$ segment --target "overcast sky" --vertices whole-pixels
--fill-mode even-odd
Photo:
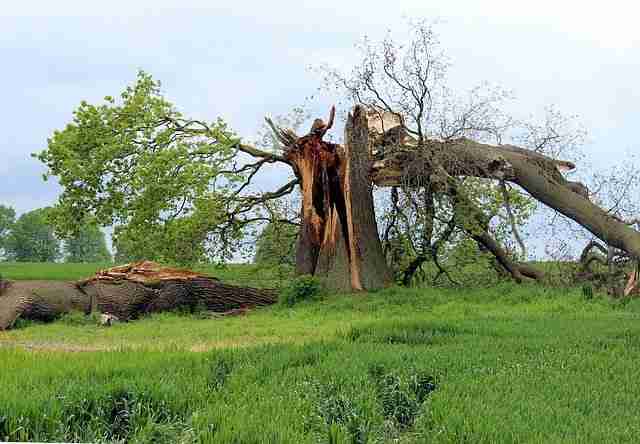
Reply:
[[[0,88],[3,104],[0,111],[0,201],[22,212],[54,203],[60,189],[40,179],[44,169],[29,155],[46,147],[47,137],[70,121],[72,112],[81,100],[98,101],[106,95],[116,95],[133,79],[140,68],[162,81],[165,93],[186,115],[211,119],[223,117],[240,136],[253,137],[265,114],[283,114],[315,93],[321,80],[307,67],[324,63],[347,68],[353,62],[355,43],[363,36],[382,37],[387,29],[403,33],[407,16],[440,20],[440,39],[455,63],[451,71],[452,85],[467,89],[486,79],[516,92],[516,113],[540,115],[545,105],[554,104],[566,114],[579,114],[589,133],[588,153],[596,163],[608,164],[629,150],[640,150],[635,131],[640,121],[640,25],[640,6],[631,1],[583,2],[562,0],[529,2],[515,1],[396,0],[392,2],[360,1],[198,1],[192,0],[22,1],[3,2],[0,12]],[[330,102],[321,96],[311,104],[324,114]]]

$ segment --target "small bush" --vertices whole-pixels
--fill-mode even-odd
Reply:
[[[210,365],[210,371],[211,373],[208,384],[208,388],[212,391],[217,391],[222,389],[233,369],[233,361],[227,358],[220,356],[212,361]]]
[[[582,293],[585,300],[589,300],[593,299],[594,295],[593,288],[591,285],[585,284],[582,288]]]
[[[16,319],[12,327],[14,329],[21,329],[25,328],[38,324],[38,321],[31,320],[22,318],[21,317],[17,319]]]
[[[324,425],[319,428],[325,432],[329,443],[343,443],[364,444],[371,442],[369,438],[373,431],[373,425],[370,421],[371,412],[367,412],[367,405],[352,392],[353,388],[346,385],[344,381],[335,380],[326,382],[310,381],[306,383],[305,391],[310,398],[315,411],[315,415]],[[308,423],[307,427],[314,428]]]
[[[414,372],[407,375],[394,372],[387,372],[382,366],[374,365],[368,371],[375,384],[377,395],[381,404],[384,417],[394,423],[401,430],[412,426],[429,394],[436,389],[435,379],[430,375],[420,372]]]
[[[292,306],[302,301],[318,299],[322,293],[322,286],[319,280],[309,275],[304,275],[293,279],[290,283],[281,290],[279,298],[279,304],[287,306]]]

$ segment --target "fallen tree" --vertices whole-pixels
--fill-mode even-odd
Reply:
[[[3,282],[0,286],[0,330],[11,328],[18,319],[50,321],[70,311],[79,311],[89,314],[94,312],[112,315],[123,321],[135,319],[145,314],[180,309],[190,310],[203,309],[221,313],[276,303],[276,290],[236,286],[223,283],[216,279],[200,273],[164,267],[152,262],[144,261],[99,271],[94,277],[77,282],[29,281]]]
[[[406,135],[399,138],[397,126],[389,129],[378,139],[371,137],[367,109],[357,105],[347,119],[344,147],[321,140],[333,121],[333,109],[328,124],[317,118],[308,135],[299,137],[270,123],[277,137],[285,147],[285,158],[292,167],[299,181],[302,194],[302,222],[297,250],[297,272],[303,274],[312,274],[324,278],[329,286],[342,290],[356,290],[380,288],[389,282],[389,274],[380,245],[373,205],[372,184],[382,187],[428,187],[434,192],[448,196],[453,205],[455,223],[495,256],[499,264],[518,282],[525,277],[540,279],[544,273],[528,265],[515,262],[489,232],[489,222],[482,211],[461,191],[460,178],[471,177],[510,182],[519,186],[534,198],[575,221],[608,244],[640,259],[640,233],[590,201],[585,185],[565,179],[561,172],[575,169],[573,163],[552,158],[534,151],[511,145],[489,145],[462,138],[443,141],[426,139],[420,142]],[[377,144],[394,137],[394,146],[383,151]],[[376,159],[373,153],[386,153]]]
[[[428,182],[439,184],[441,188],[450,192],[450,178],[456,176],[468,176],[507,181],[518,185],[536,199],[576,222],[588,230],[607,244],[624,251],[636,258],[640,258],[640,233],[590,201],[584,185],[566,180],[562,175],[559,168],[568,169],[576,168],[572,163],[556,160],[535,152],[510,145],[492,145],[479,143],[469,139],[464,138],[448,141],[427,141],[421,148],[402,146],[386,157],[373,165],[373,181],[380,186],[390,186],[402,183],[415,184]]]
[[[576,168],[572,162],[557,160],[579,144],[577,133],[565,129],[557,113],[550,113],[542,125],[527,123],[511,135],[517,124],[500,109],[505,95],[501,90],[474,88],[465,99],[456,96],[445,84],[448,63],[430,26],[418,22],[408,45],[398,45],[388,38],[376,45],[363,45],[363,59],[346,75],[330,72],[327,80],[357,105],[347,119],[343,144],[323,140],[335,121],[334,108],[327,122],[317,118],[308,133],[299,137],[289,126],[268,120],[273,136],[272,150],[264,143],[253,146],[242,141],[220,120],[210,122],[186,118],[161,95],[159,83],[143,72],[116,102],[114,98],[97,107],[83,102],[74,115],[74,122],[49,140],[48,148],[37,156],[48,166],[47,174],[58,177],[63,189],[54,217],[60,235],[69,235],[83,220],[98,220],[106,226],[117,222],[116,245],[129,245],[129,249],[191,261],[205,256],[204,245],[211,246],[210,256],[232,258],[252,234],[249,226],[276,221],[300,226],[296,252],[296,273],[320,276],[328,287],[340,291],[376,290],[393,281],[379,235],[372,186],[392,187],[392,221],[411,213],[391,237],[386,228],[383,239],[387,245],[393,236],[402,240],[419,218],[418,242],[403,278],[407,285],[424,262],[431,259],[441,275],[449,276],[443,256],[466,238],[476,241],[479,251],[493,254],[497,268],[519,282],[526,278],[541,279],[543,273],[525,263],[527,250],[516,226],[525,222],[527,206],[537,200],[582,225],[606,244],[640,258],[640,234],[589,200],[586,187],[563,177],[563,172]],[[286,165],[295,177],[273,191],[256,192],[254,180],[262,168],[274,164]],[[299,188],[303,199],[298,218],[278,211],[278,203]],[[505,230],[495,230],[496,224],[509,229],[521,248],[521,257],[505,246]],[[398,204],[398,192],[409,199],[405,209]],[[420,194],[421,203],[413,208],[411,193]],[[509,216],[501,222],[495,217],[504,208]],[[502,140],[519,140],[517,146],[500,144]]]

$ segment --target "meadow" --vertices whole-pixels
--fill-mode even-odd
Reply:
[[[0,333],[0,440],[19,441],[260,443],[361,443],[636,442],[640,429],[637,414],[640,407],[640,324],[640,301],[612,300],[600,294],[586,298],[581,289],[504,284],[486,288],[391,288],[373,293],[348,295],[330,294],[289,307],[278,305],[237,317],[214,317],[206,313],[165,313],[107,328],[97,327],[94,320],[73,313],[52,324],[24,323],[21,328]],[[0,275],[15,279],[71,279],[91,274],[98,266],[33,265],[0,264]],[[207,270],[226,281],[259,286],[276,286],[282,282],[282,273],[251,266]]]

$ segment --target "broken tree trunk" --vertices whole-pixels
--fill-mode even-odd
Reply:
[[[558,161],[532,151],[509,145],[493,146],[463,138],[449,141],[427,141],[421,148],[406,145],[385,156],[374,164],[372,178],[378,186],[397,186],[401,184],[409,186],[417,186],[432,181],[442,181],[440,168],[449,176],[470,176],[508,181],[520,186],[534,198],[575,221],[609,245],[625,251],[636,258],[640,258],[640,233],[633,229],[590,201],[585,187],[580,183],[568,181],[560,174],[560,169],[573,169],[575,166],[569,162]]]
[[[356,107],[347,122],[344,147],[321,140],[333,123],[335,110],[331,110],[331,116],[327,124],[318,118],[314,123],[310,133],[287,145],[286,158],[294,166],[294,170],[299,179],[302,192],[302,223],[297,245],[296,270],[298,274],[310,274],[320,277],[327,287],[338,291],[371,290],[382,288],[391,282],[391,275],[383,255],[375,218],[370,171],[370,156],[369,135],[366,114],[362,107]]]
[[[10,329],[19,318],[46,322],[51,321],[63,314],[72,311],[90,312],[90,302],[86,295],[81,292],[72,282],[48,281],[4,281],[0,293],[0,330]]]
[[[75,283],[48,281],[19,281],[0,286],[5,289],[0,293],[0,330],[11,328],[18,318],[45,321],[50,321],[69,311],[81,311],[88,314],[95,311],[116,316],[120,320],[136,319],[144,314],[179,309],[195,310],[201,308],[217,312],[223,312],[273,304],[278,299],[275,290],[235,286],[222,283],[216,279],[199,273],[163,267],[152,262],[144,261],[100,271],[90,278]]]

